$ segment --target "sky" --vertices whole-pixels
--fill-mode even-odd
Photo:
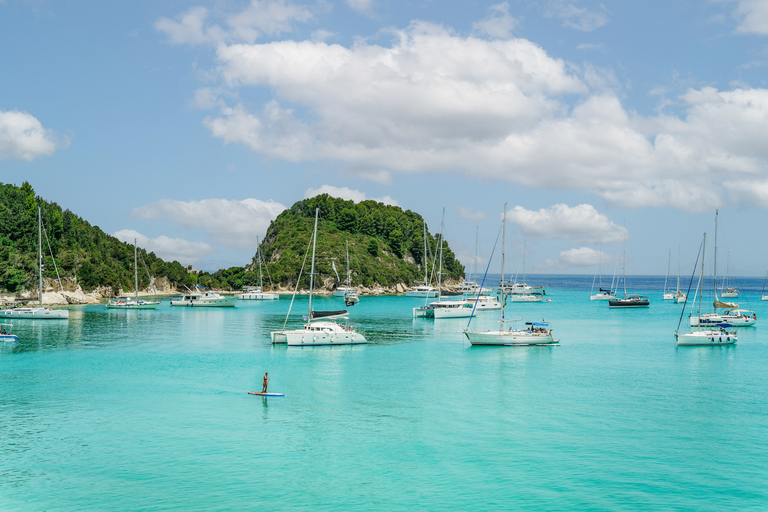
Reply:
[[[356,200],[373,199],[421,213],[433,233],[439,231],[445,208],[445,237],[468,271],[483,271],[498,235],[505,202],[507,206],[506,270],[519,272],[593,274],[599,266],[608,275],[624,263],[627,275],[664,275],[669,267],[690,274],[704,231],[711,263],[715,210],[719,210],[718,273],[759,277],[768,270],[765,230],[768,210],[768,0],[643,1],[539,0],[509,1],[289,0],[212,1],[178,0],[94,1],[0,0],[0,182],[20,185],[27,180],[39,194],[124,241],[137,243],[162,258],[208,270],[248,264],[272,219],[299,200],[321,193]],[[499,272],[498,250],[489,269]]]

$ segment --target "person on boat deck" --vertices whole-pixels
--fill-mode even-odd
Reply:
[[[265,373],[263,380],[263,386],[262,393],[266,393],[267,391],[268,383],[269,379],[268,377],[268,373],[269,372]]]

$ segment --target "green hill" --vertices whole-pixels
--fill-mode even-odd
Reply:
[[[55,203],[47,202],[36,196],[30,184],[26,182],[20,187],[8,184],[0,184],[0,290],[13,293],[26,289],[37,289],[38,275],[37,263],[38,217],[37,207],[41,208],[41,214],[50,248],[43,236],[43,273],[45,278],[56,279],[56,271],[51,256],[55,256],[56,266],[62,279],[73,277],[85,292],[101,286],[111,287],[116,294],[121,285],[124,290],[134,290],[134,250],[132,245],[122,242],[67,210],[63,210]],[[166,262],[149,252],[139,249],[154,279],[166,277],[172,285],[179,287],[185,285],[192,286],[195,280],[179,262]],[[146,272],[139,272],[139,288],[150,286]]]
[[[285,288],[294,288],[312,233],[316,208],[320,208],[315,266],[318,279],[329,284],[337,279],[332,266],[334,262],[342,280],[345,279],[346,245],[348,241],[353,286],[380,287],[390,287],[400,283],[409,285],[424,278],[424,265],[427,260],[430,274],[437,273],[435,256],[439,250],[439,234],[436,238],[427,229],[428,254],[424,254],[424,220],[420,215],[411,211],[369,200],[356,203],[323,194],[297,203],[280,214],[270,225],[260,248],[273,282]],[[456,259],[447,242],[443,242],[443,280],[458,280],[464,276],[464,268]],[[253,262],[244,274],[244,281],[253,281],[254,276],[258,279],[258,263],[255,255]],[[306,289],[309,285],[309,268],[310,262],[308,257],[300,286]]]

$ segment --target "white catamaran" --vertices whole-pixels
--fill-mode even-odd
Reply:
[[[40,207],[38,205],[38,260],[39,282],[39,307],[16,307],[0,310],[0,318],[11,319],[61,319],[65,320],[69,318],[69,310],[65,309],[50,309],[43,306],[43,279],[42,272],[43,268],[42,249],[42,220]]]
[[[307,322],[301,329],[271,331],[272,344],[286,344],[290,346],[344,345],[366,344],[367,340],[363,334],[356,332],[352,326],[338,323],[332,320],[348,317],[348,312],[344,310],[336,311],[314,311],[312,307],[312,301],[314,281],[314,269],[319,209],[316,209],[314,232],[312,240],[312,258],[310,274],[310,284]],[[285,322],[290,314],[290,307]]]

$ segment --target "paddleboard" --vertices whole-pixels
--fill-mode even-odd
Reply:
[[[266,393],[251,391],[247,393],[253,395],[266,396],[270,396],[281,397],[285,395],[282,393],[272,393],[268,392]]]

